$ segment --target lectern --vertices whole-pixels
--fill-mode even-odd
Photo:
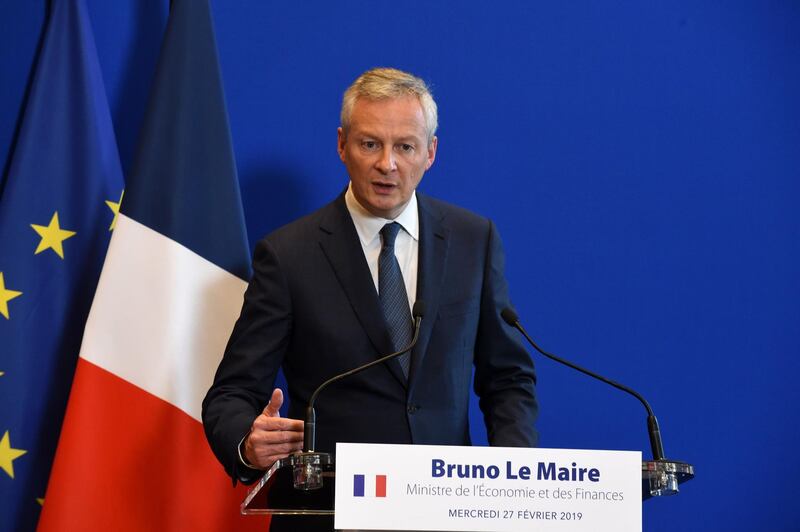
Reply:
[[[293,455],[285,459],[278,460],[249,491],[241,506],[241,513],[247,515],[275,514],[280,515],[334,515],[335,463],[332,455],[321,455],[320,462],[312,465],[317,466],[321,485],[316,489],[304,489],[296,486],[295,476],[300,468],[306,468],[310,465]]]
[[[242,514],[309,515],[333,515],[336,508],[350,512],[388,516],[373,529],[428,530],[424,527],[433,522],[432,530],[525,530],[534,525],[539,530],[603,530],[641,531],[641,500],[677,493],[679,485],[693,478],[695,469],[689,464],[665,460],[641,461],[641,452],[410,445],[338,444],[339,484],[333,455],[321,453],[311,461],[301,453],[276,462],[250,490],[241,507]],[[374,520],[353,527],[368,530]],[[316,477],[319,483],[309,483],[309,477]],[[555,523],[559,520],[575,521],[570,523]]]

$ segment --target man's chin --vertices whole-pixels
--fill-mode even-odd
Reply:
[[[398,201],[387,201],[383,202],[375,202],[370,210],[373,214],[380,217],[388,219],[394,219],[401,213],[405,205]]]

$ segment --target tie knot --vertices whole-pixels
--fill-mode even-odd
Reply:
[[[384,225],[380,232],[382,236],[383,240],[383,248],[393,248],[395,243],[396,238],[401,227],[400,223],[395,222],[388,224]]]

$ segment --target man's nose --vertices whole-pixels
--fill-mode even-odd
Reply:
[[[382,173],[387,174],[393,171],[397,168],[395,156],[393,150],[389,147],[387,147],[382,150],[381,155],[378,160],[376,164],[376,168]]]

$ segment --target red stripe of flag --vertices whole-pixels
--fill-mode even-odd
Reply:
[[[386,482],[387,478],[386,475],[376,475],[376,494],[375,492],[376,497],[386,497]]]
[[[138,532],[146,530],[216,532],[227,530],[262,532],[268,528],[266,520],[260,517],[239,515],[239,504],[246,494],[244,485],[233,490],[230,480],[214,458],[204,437],[202,425],[175,407],[82,358],[78,362],[66,417],[39,524],[39,531],[77,532],[94,531]]]

